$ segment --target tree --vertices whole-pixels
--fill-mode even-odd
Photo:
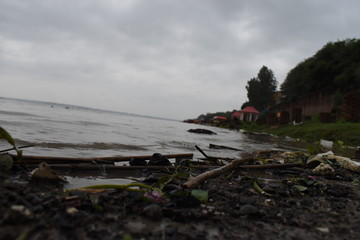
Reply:
[[[248,106],[251,105],[258,109],[260,108],[262,99],[260,90],[261,88],[261,84],[259,80],[255,78],[251,78],[247,83],[246,89],[247,91],[247,96],[249,100],[248,102]]]
[[[268,106],[272,104],[274,94],[277,88],[277,81],[272,71],[265,66],[263,66],[260,70],[258,74],[258,78],[260,82],[261,102],[261,107],[259,108],[261,111],[266,109]]]
[[[272,71],[265,66],[263,66],[258,73],[257,78],[253,78],[248,81],[246,86],[247,94],[249,101],[243,104],[243,106],[249,106],[251,105],[261,112],[261,111],[265,110],[268,106],[270,106],[273,100],[273,96],[276,90],[277,86],[277,82]]]
[[[360,88],[360,39],[346,39],[346,40],[334,42],[330,42],[325,45],[313,56],[301,62],[289,72],[285,80],[281,86],[281,90],[288,100],[293,100],[300,97],[304,97],[322,92],[336,93],[341,94],[358,89]]]

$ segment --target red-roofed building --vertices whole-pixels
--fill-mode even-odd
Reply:
[[[247,107],[240,111],[237,111],[232,114],[232,118],[234,119],[238,119],[242,121],[255,121],[257,120],[259,115],[259,111],[257,111],[254,107],[250,106]]]
[[[215,116],[213,119],[214,123],[218,123],[226,121],[228,119],[225,117],[219,116]]]

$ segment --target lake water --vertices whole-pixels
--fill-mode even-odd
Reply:
[[[227,157],[239,157],[239,154],[250,153],[259,150],[271,149],[276,147],[276,143],[259,141],[240,132],[206,126],[195,125],[176,121],[129,115],[127,114],[56,104],[26,101],[0,98],[0,126],[7,130],[13,137],[19,146],[33,144],[34,147],[23,149],[25,155],[38,155],[72,157],[85,157],[147,155],[157,152],[163,154],[186,153],[193,153],[197,156],[201,157],[194,147],[196,144],[210,155],[223,154]],[[242,149],[242,152],[230,151],[223,151],[208,149],[209,143]],[[187,132],[192,128],[204,128],[217,133],[217,135],[205,135]],[[0,150],[9,147],[6,142],[0,141]]]
[[[137,116],[121,113],[57,104],[0,98],[0,126],[7,130],[15,140],[18,146],[34,145],[34,147],[22,149],[24,155],[58,156],[67,157],[96,157],[150,155],[154,153],[168,154],[183,153],[194,153],[194,158],[204,157],[194,148],[196,144],[209,155],[214,156],[239,158],[259,150],[265,150],[277,148],[277,144],[271,141],[260,140],[236,131],[206,126],[202,126],[176,121]],[[215,135],[205,135],[187,132],[192,128],[203,128],[218,133]],[[210,144],[224,145],[244,150],[237,151],[208,149]],[[6,149],[10,147],[5,141],[0,140],[0,150]]]

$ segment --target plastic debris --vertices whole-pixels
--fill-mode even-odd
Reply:
[[[326,175],[331,175],[335,173],[335,171],[329,164],[325,163],[320,163],[317,167],[312,170],[313,173],[321,174]]]
[[[48,180],[56,182],[67,182],[66,178],[58,174],[53,170],[51,168],[46,162],[41,162],[43,163],[40,163],[38,168],[34,169],[32,173],[31,174],[31,179],[34,180]]]
[[[336,156],[332,151],[329,151],[329,152],[318,154],[307,161],[307,166],[314,168],[321,164],[322,163],[327,163],[331,162],[334,163],[338,163],[342,168],[356,172],[360,172],[360,162],[358,162],[354,161],[349,158],[340,156]]]
[[[317,230],[324,233],[329,233],[330,231],[331,230],[327,227],[316,227],[316,231]]]
[[[303,161],[306,157],[305,153],[301,152],[285,152],[280,155],[284,160],[284,163],[287,163],[292,162],[290,163],[298,162],[302,163]]]
[[[320,145],[326,149],[332,149],[333,145],[333,141],[330,141],[321,139],[320,141]]]

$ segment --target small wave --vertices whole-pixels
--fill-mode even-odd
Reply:
[[[21,112],[17,112],[9,111],[0,110],[0,114],[8,115],[17,116],[37,116],[39,115],[30,114]]]
[[[194,147],[196,144],[190,142],[180,141],[165,141],[167,142],[161,141],[156,142],[163,148],[176,149],[182,149],[191,151],[194,150]]]
[[[77,122],[81,125],[90,126],[111,126],[111,125],[103,123],[96,122],[84,121],[81,121]]]
[[[37,143],[31,142],[15,139],[15,141],[19,146],[24,145],[34,145],[34,147],[52,148],[57,149],[82,149],[103,150],[127,150],[144,151],[148,150],[145,146],[133,145],[124,144],[116,143],[94,142],[92,143],[74,143],[52,142],[41,142]]]

